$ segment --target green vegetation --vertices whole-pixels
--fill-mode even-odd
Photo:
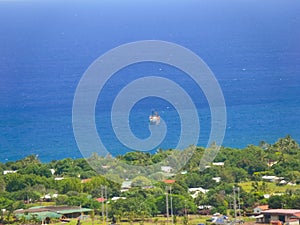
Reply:
[[[35,156],[30,156],[14,162],[0,163],[0,208],[5,210],[0,210],[0,223],[10,223],[14,222],[13,212],[17,209],[41,205],[59,205],[80,206],[95,209],[93,218],[100,218],[103,204],[95,199],[103,197],[103,186],[107,186],[108,208],[108,217],[111,222],[122,222],[132,224],[135,220],[140,224],[147,224],[150,220],[156,224],[161,224],[159,215],[167,214],[166,207],[166,189],[171,189],[173,194],[169,194],[169,207],[172,199],[173,212],[179,225],[189,222],[183,217],[187,214],[196,216],[200,213],[212,213],[217,212],[225,214],[232,214],[233,186],[239,187],[241,214],[252,212],[253,207],[259,204],[269,204],[270,208],[300,208],[300,151],[299,146],[289,135],[273,144],[261,142],[259,146],[249,145],[245,149],[221,148],[214,162],[223,162],[218,164],[211,164],[203,171],[199,171],[199,163],[205,149],[201,147],[197,147],[193,155],[180,172],[172,177],[176,182],[169,184],[162,181],[165,177],[165,173],[158,173],[151,177],[145,177],[138,172],[130,174],[126,174],[126,165],[137,165],[144,166],[155,165],[170,156],[175,150],[160,150],[154,155],[141,152],[130,152],[116,158],[124,163],[124,167],[114,165],[110,157],[101,157],[95,154],[88,159],[70,159],[56,160],[49,163],[43,163]],[[106,170],[108,175],[120,183],[116,183],[100,175],[91,168],[90,164],[98,166],[99,170]],[[205,193],[200,192],[193,198],[187,188],[200,188],[210,190]],[[126,178],[132,181],[130,189],[121,193],[121,184]],[[197,206],[210,205],[210,210],[199,210]],[[111,170],[118,171],[117,175],[109,172]],[[220,182],[214,181],[215,177],[219,177]],[[117,200],[111,200],[112,197],[121,197]]]

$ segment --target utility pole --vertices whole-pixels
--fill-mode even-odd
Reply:
[[[240,201],[240,189],[241,188],[237,187],[238,193],[238,206],[239,218],[239,222],[241,222],[241,214]]]
[[[187,203],[185,198],[185,215],[187,218]]]
[[[101,200],[102,215],[102,223],[103,225],[105,221],[104,218],[104,186],[101,185],[101,198],[102,202]]]
[[[173,225],[174,224],[173,213],[173,208],[172,195],[172,188],[170,185],[170,198],[171,210],[171,214],[172,222],[171,220],[172,224]]]
[[[168,225],[169,217],[169,210],[168,195],[168,187],[166,187],[166,209],[167,219],[167,223]]]
[[[234,224],[236,224],[236,218],[237,216],[236,207],[237,209],[236,204],[236,189],[234,185],[233,190],[234,203],[233,201],[234,205]]]
[[[107,190],[107,186],[103,186],[105,187],[105,199],[106,203],[105,201],[106,205],[105,203],[106,209],[106,222],[108,222],[108,197]]]

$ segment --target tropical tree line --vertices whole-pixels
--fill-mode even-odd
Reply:
[[[243,213],[250,212],[255,205],[262,204],[269,204],[270,208],[300,208],[300,189],[287,189],[282,193],[272,193],[267,182],[262,179],[264,175],[282,177],[287,181],[294,184],[300,183],[300,151],[298,143],[289,136],[285,136],[273,144],[262,142],[257,146],[250,145],[243,149],[238,149],[222,147],[213,162],[224,162],[223,166],[211,165],[204,170],[199,170],[199,163],[204,153],[205,149],[201,147],[197,147],[194,154],[180,171],[169,179],[175,180],[174,184],[164,182],[164,173],[151,177],[140,176],[138,171],[134,174],[126,174],[126,168],[114,167],[107,158],[94,154],[88,159],[72,159],[68,158],[44,163],[39,160],[37,156],[32,155],[13,162],[0,163],[0,197],[1,221],[11,221],[14,209],[25,208],[50,200],[52,204],[88,207],[96,210],[95,212],[101,215],[103,203],[97,199],[103,197],[103,186],[107,187],[107,199],[108,215],[111,220],[118,221],[125,219],[132,221],[136,219],[142,220],[160,214],[167,214],[166,199],[166,191],[171,190],[168,194],[169,205],[172,201],[172,213],[179,216],[194,213],[210,213],[217,212],[229,214],[233,207],[233,187],[239,187],[239,202]],[[156,164],[165,159],[176,150],[160,150],[153,154],[138,152],[130,152],[123,155],[117,156],[117,160],[129,165],[147,166]],[[96,173],[89,163],[100,163],[103,170],[112,167],[119,172],[107,176],[114,176],[112,180]],[[193,199],[188,189],[199,187],[210,190],[206,193],[200,193]],[[124,176],[131,181],[131,188],[125,192],[121,191],[121,183],[125,181]],[[251,182],[251,190],[244,191],[242,184],[246,182]],[[209,211],[200,210],[198,206],[210,206]],[[117,201],[111,201],[112,197],[120,197]],[[264,194],[271,194],[270,198],[265,198]],[[219,177],[220,183],[212,179]],[[47,194],[51,199],[45,197]]]

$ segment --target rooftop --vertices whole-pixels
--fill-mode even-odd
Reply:
[[[63,206],[37,206],[39,207],[34,207],[27,209],[19,209],[14,211],[15,214],[33,213],[49,212],[53,212],[61,214],[65,214],[79,212],[84,212],[91,211],[91,209],[77,207]]]
[[[262,211],[262,214],[274,214],[289,215],[294,215],[298,217],[299,215],[300,217],[300,210],[298,209],[270,209],[268,210]]]

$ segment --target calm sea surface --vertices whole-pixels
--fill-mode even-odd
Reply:
[[[38,154],[43,162],[67,157],[76,158],[82,157],[75,140],[72,127],[72,106],[74,94],[79,81],[85,71],[92,62],[107,51],[122,44],[134,41],[154,39],[177,43],[193,51],[205,61],[217,78],[224,94],[227,108],[227,126],[223,146],[243,148],[250,144],[257,144],[262,140],[272,143],[288,134],[300,143],[300,2],[295,0],[239,1],[167,1],[51,1],[16,0],[0,2],[0,161],[15,160],[30,154]],[[210,131],[210,111],[205,97],[193,82],[183,72],[164,64],[152,63],[141,63],[123,69],[114,75],[104,88],[98,100],[96,110],[96,119],[98,132],[108,150],[114,155],[123,153],[130,150],[120,143],[114,134],[110,121],[110,112],[113,99],[124,86],[135,79],[153,75],[161,76],[173,80],[183,87],[192,98],[198,110],[201,128],[198,145],[206,146]],[[148,128],[148,117],[153,109],[157,110],[168,125],[168,132],[164,141],[156,147],[165,149],[175,147],[180,135],[180,117],[171,104],[161,98],[149,97],[138,102],[132,110],[129,120],[132,131],[138,138],[147,138],[150,134]]]

